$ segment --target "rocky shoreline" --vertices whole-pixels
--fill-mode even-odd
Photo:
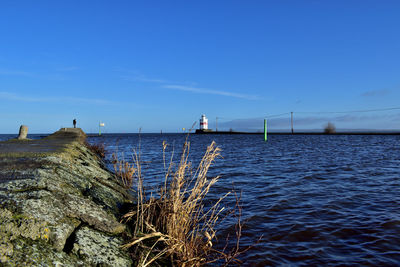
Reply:
[[[49,136],[39,140],[11,140],[0,143],[0,261],[5,266],[132,266],[132,261],[127,251],[120,248],[124,241],[122,236],[125,231],[125,225],[119,223],[120,213],[123,206],[132,202],[131,197],[97,156],[84,145],[85,134],[81,129],[64,128]]]

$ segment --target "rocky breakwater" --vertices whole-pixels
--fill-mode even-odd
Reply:
[[[123,243],[122,234],[126,227],[118,221],[121,206],[130,202],[130,196],[109,171],[98,157],[84,145],[85,135],[81,129],[64,128],[49,136],[39,140],[22,140],[14,139],[0,143],[0,260],[3,265],[11,266],[130,266],[132,262],[127,252],[120,248]]]

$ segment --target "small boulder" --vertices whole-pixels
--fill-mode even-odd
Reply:
[[[24,139],[28,138],[27,137],[28,131],[28,126],[24,125],[21,125],[19,130],[19,134],[18,138],[19,140]]]

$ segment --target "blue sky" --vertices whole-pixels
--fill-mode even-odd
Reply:
[[[400,110],[354,113],[312,113],[321,112],[363,110],[400,107],[400,1],[287,1],[0,1],[0,133],[15,133],[21,124],[29,125],[31,133],[47,133],[72,124],[72,119],[76,118],[80,127],[87,132],[97,132],[99,120],[106,123],[106,132],[138,132],[139,127],[144,132],[178,132],[183,127],[189,128],[204,113],[209,117],[211,129],[215,127],[215,118],[219,117],[219,129],[255,130],[262,129],[262,119],[269,115],[294,112],[296,129],[321,129],[330,120],[340,129],[400,129]],[[289,115],[269,119],[270,129],[290,129]]]

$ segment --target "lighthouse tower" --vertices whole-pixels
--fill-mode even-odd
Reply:
[[[208,120],[204,114],[201,116],[200,123],[200,130],[208,130]]]

